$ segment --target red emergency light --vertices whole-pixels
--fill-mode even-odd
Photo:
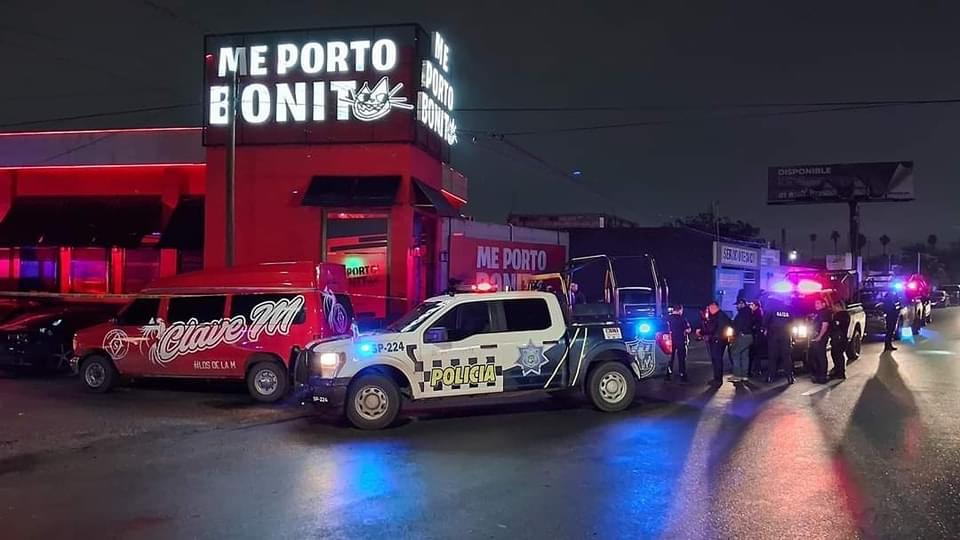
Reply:
[[[916,291],[919,287],[919,284],[915,281],[911,281],[907,283],[907,288],[912,291]]]
[[[471,290],[475,292],[496,292],[496,288],[491,283],[487,282],[481,282],[471,286]]]

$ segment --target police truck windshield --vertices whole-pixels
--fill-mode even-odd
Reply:
[[[409,332],[414,331],[418,328],[433,314],[443,307],[444,303],[436,301],[422,303],[399,319],[391,324],[387,328],[387,332]]]

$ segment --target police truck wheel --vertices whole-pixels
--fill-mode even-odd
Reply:
[[[81,380],[86,388],[91,392],[100,393],[108,392],[115,384],[118,378],[118,375],[112,361],[106,357],[98,355],[88,357],[82,363],[79,370]]]
[[[379,374],[371,373],[361,376],[351,383],[349,387],[345,404],[346,416],[350,423],[359,429],[370,430],[382,429],[391,425],[396,419],[399,413],[401,404],[401,396],[396,383],[388,377]]]
[[[859,358],[861,354],[862,344],[862,336],[860,331],[856,330],[850,342],[848,347],[847,356],[849,360],[855,360]]]
[[[601,364],[592,370],[588,379],[588,394],[594,406],[598,409],[605,412],[617,412],[626,409],[634,400],[636,389],[636,381],[633,374],[624,364],[614,361],[608,361]]]
[[[276,362],[263,361],[255,364],[248,371],[246,381],[249,393],[254,400],[264,403],[273,403],[283,398],[287,393],[289,386],[289,377],[285,368]]]

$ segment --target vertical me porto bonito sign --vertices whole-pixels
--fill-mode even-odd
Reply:
[[[467,283],[490,283],[502,290],[508,288],[512,290],[523,289],[530,275],[558,271],[562,268],[566,260],[566,246],[559,245],[490,240],[456,236],[451,239],[449,277]]]
[[[446,152],[457,142],[456,125],[453,115],[454,90],[450,80],[451,51],[448,42],[439,34],[428,35],[415,24],[383,27],[325,29],[207,36],[205,49],[204,120],[206,145],[223,144],[231,112],[234,73],[237,79],[238,144],[370,142],[414,142]]]

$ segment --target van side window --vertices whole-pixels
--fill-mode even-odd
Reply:
[[[249,323],[251,319],[251,312],[255,306],[265,302],[276,302],[282,299],[290,300],[302,295],[292,294],[243,294],[233,296],[230,314],[231,317],[239,315],[243,315]],[[306,319],[306,303],[297,314],[293,321],[293,325],[303,324]]]
[[[117,317],[118,325],[125,326],[133,326],[150,324],[151,320],[157,316],[160,302],[160,298],[139,298],[130,303]]]
[[[169,301],[167,315],[167,322],[186,322],[193,317],[199,322],[208,322],[224,318],[225,296],[196,296],[194,297],[172,297]]]
[[[445,328],[447,332],[447,341],[451,342],[465,339],[474,335],[494,332],[490,314],[490,308],[494,302],[483,301],[481,302],[471,302],[460,304],[454,307],[440,318],[429,328]]]

